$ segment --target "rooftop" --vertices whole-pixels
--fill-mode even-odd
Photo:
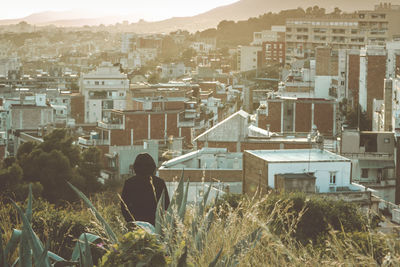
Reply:
[[[265,160],[269,162],[333,162],[331,161],[339,162],[337,161],[344,162],[350,162],[350,159],[341,156],[333,153],[326,150],[314,149],[292,149],[288,150],[247,150],[245,151]]]

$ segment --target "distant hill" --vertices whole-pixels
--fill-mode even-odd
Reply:
[[[379,4],[379,2],[374,0],[356,0],[352,1],[344,0],[326,0],[322,1],[314,0],[284,0],[280,1],[264,0],[241,0],[232,4],[218,7],[201,14],[189,17],[177,17],[155,22],[140,22],[131,24],[131,30],[137,32],[168,32],[179,29],[186,29],[190,31],[202,30],[207,28],[216,27],[221,20],[246,20],[251,17],[257,17],[262,14],[270,12],[277,12],[288,9],[295,9],[298,7],[305,8],[316,5],[325,8],[328,12],[337,7],[346,12],[351,12],[358,9],[373,9],[374,5]],[[21,21],[25,21],[31,24],[42,25],[48,25],[53,24],[57,26],[74,27],[88,25],[92,26],[102,24],[108,25],[125,20],[132,21],[138,21],[138,16],[127,16],[121,17],[115,16],[94,18],[93,16],[89,18],[82,12],[66,11],[68,12],[48,12],[36,13],[23,18],[10,20],[0,20],[0,25],[15,24]],[[391,4],[400,4],[400,0],[394,0]]]

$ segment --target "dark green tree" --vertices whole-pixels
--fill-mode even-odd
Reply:
[[[100,177],[100,172],[102,168],[101,155],[101,150],[95,147],[91,147],[86,149],[82,152],[82,159],[79,165],[79,173],[83,178],[83,185],[82,190],[88,194],[97,192],[101,190],[101,184],[98,180],[99,175]]]

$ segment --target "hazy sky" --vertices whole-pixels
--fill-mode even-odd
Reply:
[[[72,10],[87,11],[88,17],[95,17],[107,15],[134,15],[139,18],[158,20],[176,16],[189,16],[204,12],[215,7],[232,3],[239,0],[111,0],[107,1],[97,0],[69,0],[65,1],[55,0],[11,0],[3,3],[0,8],[0,19],[19,18],[38,12],[47,11],[65,11]]]

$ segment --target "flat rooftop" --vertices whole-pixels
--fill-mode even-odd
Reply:
[[[350,159],[344,157],[333,153],[326,150],[314,149],[285,149],[281,150],[246,150],[245,152],[252,154],[260,158],[269,162],[329,162],[333,161],[338,162],[350,162]]]

